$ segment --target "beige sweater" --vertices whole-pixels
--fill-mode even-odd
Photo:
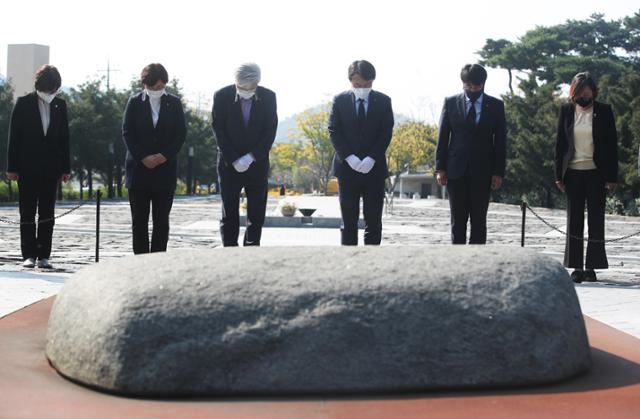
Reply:
[[[592,128],[593,126],[593,106],[587,110],[583,110],[576,106],[576,110],[574,116],[574,126],[573,130],[574,136],[574,148],[573,156],[569,164],[569,169],[580,170],[592,170],[596,168],[593,158],[594,149]]]

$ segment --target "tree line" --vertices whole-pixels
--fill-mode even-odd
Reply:
[[[531,206],[564,207],[565,198],[554,186],[553,154],[558,112],[561,103],[567,100],[567,86],[574,74],[589,70],[598,82],[600,100],[613,106],[618,132],[620,171],[620,184],[613,202],[630,214],[637,214],[640,179],[638,175],[638,150],[640,146],[640,11],[632,16],[613,20],[605,20],[603,15],[595,14],[584,20],[570,20],[562,24],[529,30],[516,41],[488,39],[478,53],[484,66],[506,70],[509,75],[508,92],[501,96],[505,103],[508,131],[507,154],[507,171],[503,188],[492,196],[496,202],[518,203],[525,199]],[[122,196],[122,175],[125,150],[121,137],[121,116],[128,96],[142,88],[135,80],[127,90],[106,89],[102,79],[87,82],[62,94],[69,104],[73,177],[87,187],[91,197],[93,178],[104,184],[109,181],[109,168],[113,168],[115,195]],[[331,163],[333,152],[327,128],[330,103],[297,114],[297,129],[291,143],[276,143],[271,152],[272,180],[303,192],[327,193],[331,178]],[[433,169],[438,126],[420,121],[409,120],[396,124],[387,157],[392,177],[386,188],[392,197],[399,174],[407,171],[426,170],[429,174]],[[187,141],[179,157],[179,178],[183,186],[188,180],[188,147],[194,147],[195,154],[193,176],[199,183],[212,185],[216,182],[216,148],[208,111],[204,115],[185,106],[188,129]],[[9,118],[13,104],[10,88],[6,83],[0,86],[0,138],[7,139]],[[167,86],[167,91],[182,97],[178,81],[174,80]],[[3,172],[5,167],[6,141],[0,141]]]

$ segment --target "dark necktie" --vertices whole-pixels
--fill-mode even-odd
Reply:
[[[476,124],[476,115],[475,102],[471,101],[471,106],[467,115],[467,121],[470,125],[475,126]]]
[[[364,103],[364,99],[358,99],[359,104],[358,107],[358,126],[361,133],[364,129],[366,119],[366,115]]]

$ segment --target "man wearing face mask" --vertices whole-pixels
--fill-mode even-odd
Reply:
[[[501,188],[505,170],[506,148],[506,122],[503,102],[483,92],[487,76],[486,70],[478,64],[467,64],[462,68],[461,75],[464,93],[446,98],[440,118],[438,143],[436,153],[437,184],[447,187],[450,205],[452,240],[452,244],[466,244],[467,221],[471,222],[470,244],[485,244],[487,235],[486,220],[491,191]]]
[[[177,180],[177,166],[178,154],[186,138],[186,123],[181,100],[176,96],[167,93],[165,87],[168,81],[168,73],[162,64],[153,63],[148,65],[142,70],[141,79],[144,90],[130,97],[125,110],[123,119],[122,134],[127,150],[125,165],[126,171],[126,185],[128,190],[132,219],[133,249],[134,254],[166,251],[169,234],[169,221]],[[153,228],[151,243],[149,242],[148,225],[150,210],[152,214]]]
[[[239,65],[235,73],[235,83],[219,90],[214,94],[212,112],[212,125],[218,148],[218,162],[217,166],[222,204],[222,217],[220,221],[220,229],[223,246],[238,246],[239,228],[240,224],[239,209],[240,194],[244,187],[247,200],[247,224],[243,242],[244,246],[260,246],[262,227],[264,223],[268,189],[269,153],[274,141],[278,123],[275,92],[258,85],[261,78],[261,72],[259,66],[253,63]]]
[[[377,72],[372,64],[364,60],[357,60],[349,66],[348,75],[352,88],[334,97],[328,128],[335,152],[333,163],[333,173],[338,178],[339,196],[342,217],[341,236],[341,245],[358,245],[358,223],[360,207],[360,196],[363,200],[363,214],[365,222],[364,245],[380,245],[381,239],[385,180],[388,174],[385,152],[391,142],[394,120],[390,97],[371,89]]]
[[[61,77],[55,66],[45,65],[36,72],[35,79],[35,92],[19,98],[15,105],[11,118],[8,148],[7,171],[6,175],[9,180],[17,181],[19,186],[19,195],[21,246],[24,268],[38,267],[48,269],[52,268],[49,259],[51,253],[56,194],[59,181],[69,181],[70,175],[69,133],[66,101],[56,97],[61,85]],[[36,210],[39,214],[38,223],[35,222]]]

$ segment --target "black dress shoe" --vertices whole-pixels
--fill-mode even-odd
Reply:
[[[570,276],[573,282],[576,283],[582,283],[584,278],[584,271],[580,270],[574,270],[571,274]]]
[[[593,269],[589,269],[589,270],[584,271],[584,275],[583,280],[587,282],[595,282],[597,281],[597,277],[595,272]]]

